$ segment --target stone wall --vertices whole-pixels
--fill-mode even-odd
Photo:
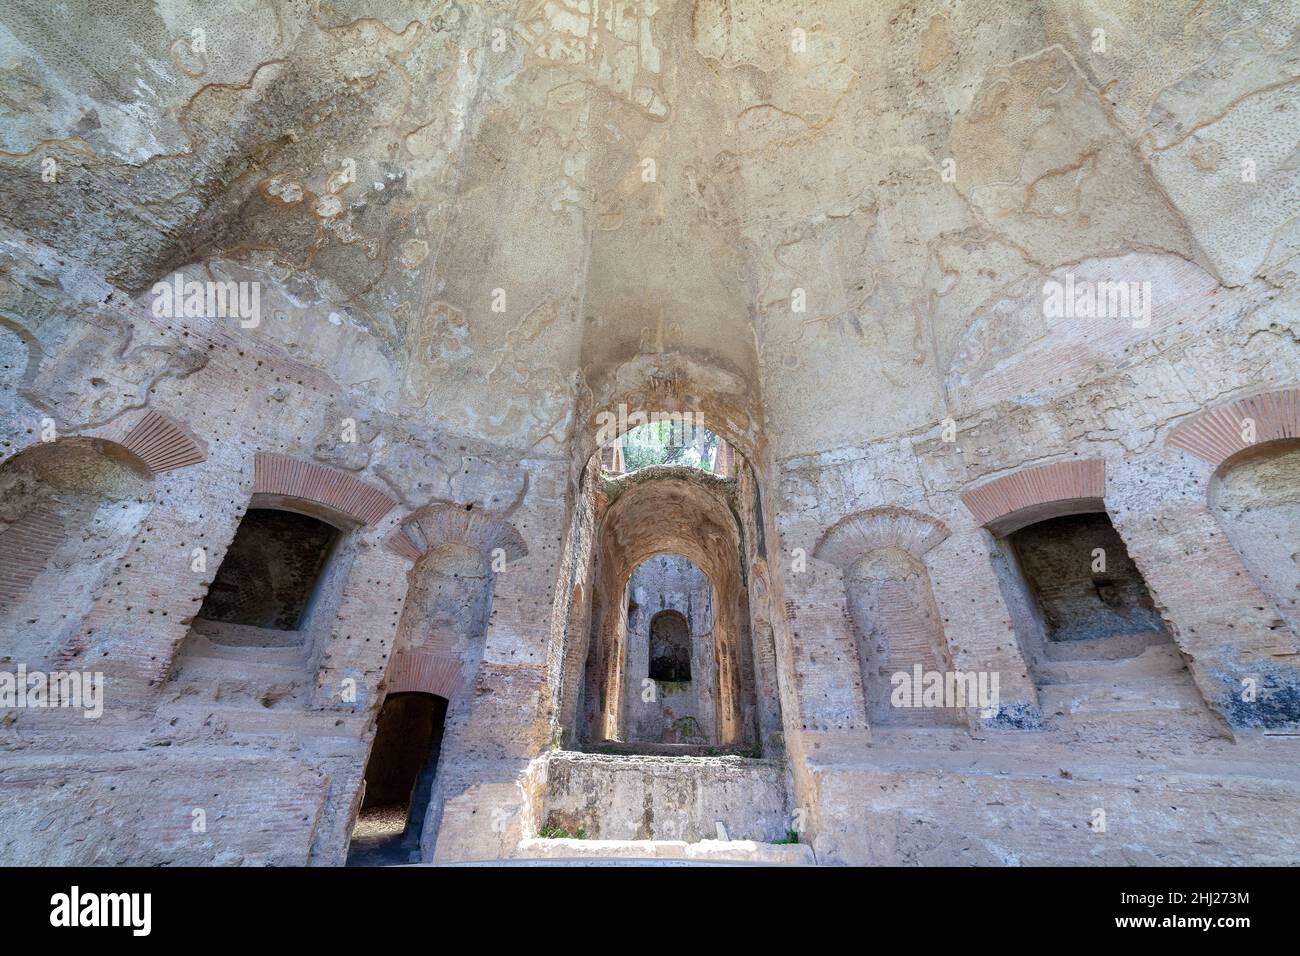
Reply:
[[[0,149],[0,667],[102,673],[104,714],[93,721],[71,706],[4,710],[0,861],[25,863],[342,864],[385,694],[431,692],[450,702],[420,853],[430,862],[516,855],[548,824],[638,840],[731,836],[773,841],[795,828],[823,863],[1296,863],[1300,688],[1295,443],[1300,437],[1296,13],[1289,3],[1158,4],[1122,0],[803,2],[660,0],[607,5],[379,2],[72,5],[56,18],[40,0],[12,0],[0,16],[0,71],[8,103]],[[710,581],[717,714],[707,740],[763,758],[575,754],[626,724],[644,619],[627,615],[628,582],[639,563],[670,553],[689,557]],[[1143,638],[1111,633],[1104,654],[1049,640],[1040,595],[1070,570],[1020,567],[1013,538],[1037,522],[1104,513],[1144,588]],[[198,617],[246,514],[263,508],[307,514],[339,533],[294,642]],[[601,420],[622,411],[697,414],[726,444],[724,476],[600,475]],[[998,676],[999,700],[899,715],[886,692],[906,667]]]
[[[575,833],[581,828],[591,840],[684,840],[688,842],[718,838],[768,842],[786,836],[790,820],[782,769],[770,763],[733,757],[626,757],[564,753],[548,759],[544,807],[545,823]],[[725,837],[718,834],[721,823]]]

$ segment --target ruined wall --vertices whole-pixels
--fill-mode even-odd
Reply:
[[[730,839],[768,841],[786,836],[789,816],[782,770],[770,762],[731,757],[618,757],[605,755],[564,753],[553,756],[548,762],[544,806],[545,821],[574,834],[581,828],[592,840],[684,840],[689,842],[719,838],[718,824]]]
[[[637,788],[693,838],[721,819],[734,834],[773,840],[795,824],[823,862],[1296,862],[1293,734],[1299,723],[1293,456],[1300,382],[1295,81],[1300,15],[1291,3],[1066,2],[647,0],[613,5],[453,0],[424,3],[163,2],[129,8],[13,1],[0,17],[0,413],[0,663],[102,671],[104,716],[53,707],[6,712],[0,858],[12,863],[342,863],[383,694],[443,687],[452,702],[422,847],[426,860],[508,857],[555,812],[591,827],[638,817]],[[729,553],[712,626],[736,635],[718,673],[719,738],[758,750],[773,765],[656,763],[556,752],[619,708],[625,571],[602,538],[597,416],[619,410],[697,411],[738,455],[712,543],[680,509],[629,550]],[[1100,509],[1110,518],[1169,640],[1087,660],[1037,652],[1040,617],[1004,544],[1031,521]],[[304,511],[343,532],[295,646],[196,618],[245,512],[272,506]],[[1001,677],[998,707],[893,721],[873,683],[897,650],[927,665]],[[428,578],[430,555],[449,545],[465,561]],[[863,574],[866,554],[894,554],[891,574]],[[186,282],[228,298],[187,306]]]

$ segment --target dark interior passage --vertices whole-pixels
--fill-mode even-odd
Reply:
[[[221,622],[290,631],[297,630],[338,535],[337,529],[317,519],[293,512],[269,509],[250,509],[243,517],[199,612],[198,617]]]
[[[1164,624],[1151,598],[1144,580],[1106,513],[1087,513],[1059,517],[1032,524],[1012,534],[1011,540],[1031,591],[1043,612],[1048,641],[1073,641],[1164,630]]]
[[[417,851],[438,762],[448,701],[432,694],[412,692],[392,694],[386,698],[378,720],[375,739],[365,773],[364,797],[354,830],[348,865],[371,865],[406,862],[411,854]]]
[[[691,637],[687,620],[681,613],[671,610],[659,612],[652,620],[650,626],[650,658],[649,677],[655,681],[676,682],[686,682],[691,680]]]

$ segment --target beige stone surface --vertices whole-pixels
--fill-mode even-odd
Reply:
[[[104,674],[103,717],[48,706],[0,708],[0,863],[343,864],[386,694],[425,691],[450,700],[418,844],[427,863],[575,853],[818,864],[1300,864],[1294,751],[1300,724],[1296,441],[1300,440],[1300,5],[1294,0],[626,0],[381,0],[106,3],[9,0],[0,12],[0,671],[66,669]],[[1164,643],[1130,655],[1137,638],[1044,652],[1054,622],[1026,578],[1006,529],[968,508],[965,495],[998,479],[1085,460],[1105,466],[1101,497],[1053,493],[1009,521],[1103,513],[1127,549],[1124,587],[1141,587]],[[711,579],[715,707],[705,752],[636,749],[621,716],[644,675],[627,647],[626,584],[636,562],[684,553]],[[296,638],[281,643],[199,617],[248,509],[283,508],[325,521],[340,534]],[[602,421],[621,412],[694,412],[735,451],[726,477],[667,470],[601,476]],[[1000,702],[898,718],[882,695],[912,657],[928,669],[1000,675]],[[177,281],[257,291],[257,314],[159,308]],[[1121,282],[1133,308],[1051,312],[1051,292]],[[289,489],[258,484],[271,455],[310,477]],[[538,838],[547,825],[588,830],[588,845]],[[1113,564],[1088,600],[1114,599]]]

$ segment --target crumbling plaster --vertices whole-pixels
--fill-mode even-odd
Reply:
[[[635,837],[712,836],[713,813],[740,836],[774,840],[796,822],[822,862],[1296,862],[1297,781],[1291,737],[1300,717],[1297,636],[1211,510],[1212,465],[1169,439],[1205,409],[1300,383],[1298,321],[1300,8],[1293,2],[1212,3],[677,0],[482,0],[94,4],[12,1],[0,26],[0,469],[40,442],[47,419],[66,442],[104,435],[153,410],[194,437],[203,457],[149,477],[150,503],[121,554],[96,571],[45,663],[97,667],[111,682],[103,719],[56,710],[4,714],[6,778],[25,798],[0,803],[0,858],[12,863],[342,863],[377,714],[400,640],[416,641],[421,548],[393,547],[392,535],[423,508],[472,509],[523,542],[485,576],[448,731],[422,849],[430,861],[513,856],[554,811]],[[603,608],[602,546],[596,417],[618,409],[697,410],[746,462],[733,485],[728,567],[744,584],[758,763],[693,764],[676,783],[666,765],[572,756],[585,643]],[[973,486],[1024,469],[1079,459],[1105,461],[1104,506],[1144,579],[1195,685],[1157,700],[1062,700],[1036,686],[995,566],[998,540],[961,501]],[[185,659],[190,622],[254,493],[259,452],[313,464],[371,486],[392,510],[348,526],[351,564],[338,574],[336,610],[304,658]],[[921,555],[954,668],[1002,672],[1002,711],[946,728],[873,727],[840,565],[814,554],[829,528],[876,509],[909,510],[948,532]],[[1067,277],[1150,281],[1151,324],[1043,317],[1041,288]],[[155,315],[153,285],[173,277],[258,283],[261,321]],[[1236,702],[1248,676],[1277,694],[1268,712]],[[1120,829],[1116,841],[1086,829],[1099,800]],[[698,791],[708,797],[681,831],[663,827]]]

